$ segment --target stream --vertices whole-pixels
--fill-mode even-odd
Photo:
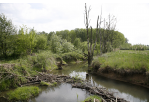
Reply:
[[[63,69],[64,70],[55,70],[51,72],[52,74],[67,75],[74,76],[78,76],[82,78],[83,79],[91,80],[90,81],[93,86],[103,87],[107,88],[107,90],[113,93],[115,97],[118,97],[123,98],[128,101],[133,102],[149,102],[149,89],[144,87],[139,86],[128,83],[123,82],[115,80],[109,79],[110,78],[101,77],[97,75],[92,75],[90,74],[86,79],[87,67],[88,66],[84,66],[86,65],[84,64],[88,62],[82,62],[78,64],[69,64],[68,66],[64,66]]]
[[[63,70],[54,70],[48,73],[58,75],[68,75],[72,77],[75,76],[81,77],[80,78],[89,80],[93,86],[104,87],[110,92],[112,92],[115,97],[119,97],[131,102],[149,102],[149,89],[139,86],[128,83],[118,81],[96,75],[90,74],[86,77],[87,70],[87,66],[85,66],[87,62],[80,62],[82,63],[74,64],[70,64],[66,66],[63,66]],[[74,88],[72,88],[71,84],[67,83],[62,83],[60,84],[56,84],[58,85],[54,87],[42,86],[36,85],[42,90],[39,95],[35,97],[30,99],[29,102],[80,102],[84,100],[86,98],[91,95],[91,94],[84,89]]]

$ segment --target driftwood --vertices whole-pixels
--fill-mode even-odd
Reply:
[[[71,83],[73,88],[78,88],[85,89],[91,93],[91,94],[95,94],[101,96],[104,103],[105,102],[117,102],[115,101],[120,102],[127,102],[127,101],[121,98],[117,98],[113,96],[113,93],[109,93],[106,89],[106,88],[92,86],[91,83],[90,83],[86,80],[76,79],[72,77],[64,75],[57,75],[47,74],[40,72],[37,73],[40,74],[34,77],[23,76],[26,78],[27,82],[25,83],[17,84],[22,87],[23,86],[31,85],[35,84],[39,84],[41,81],[50,82],[54,82],[63,83],[63,82],[67,83]],[[17,76],[11,73],[6,73],[9,74],[5,76],[7,77],[4,77],[8,79],[13,77],[15,76]]]
[[[75,88],[79,88],[88,90],[91,94],[95,94],[101,96],[104,103],[105,102],[112,102],[110,101],[115,102],[127,102],[127,101],[121,98],[114,97],[112,93],[109,93],[108,90],[107,92],[105,88],[103,88],[91,86],[85,85],[88,83],[84,84],[76,83],[71,85],[73,86],[71,87]]]

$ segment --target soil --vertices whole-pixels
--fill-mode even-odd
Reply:
[[[149,73],[145,71],[144,73],[144,71],[142,72],[126,70],[117,70],[107,67],[103,69],[99,68],[98,70],[94,70],[97,71],[93,73],[107,78],[108,78],[121,81],[126,82],[137,85],[142,86],[148,88],[149,88],[149,75],[148,75]]]

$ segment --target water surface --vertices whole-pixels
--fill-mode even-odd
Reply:
[[[39,87],[42,91],[38,96],[30,99],[29,101],[38,102],[80,102],[82,101],[89,96],[89,92],[87,92],[87,91],[83,89],[84,90],[76,88],[71,88],[71,84],[66,83],[62,83],[60,84],[59,84],[55,87],[51,87],[43,86]]]
[[[74,76],[78,76],[84,79],[88,79],[91,83],[92,85],[100,87],[104,87],[108,89],[107,90],[113,93],[115,97],[118,97],[123,98],[128,101],[134,102],[138,102],[142,101],[145,102],[149,102],[149,89],[147,88],[146,88],[139,86],[128,83],[118,81],[96,75],[91,75],[91,74],[87,77],[86,78],[87,68],[85,65],[85,62],[83,62],[79,64],[71,64],[67,66],[63,67],[63,70],[55,70],[50,73],[54,74],[67,75]]]

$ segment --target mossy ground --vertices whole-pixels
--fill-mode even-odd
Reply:
[[[28,101],[29,98],[36,96],[39,94],[40,90],[38,87],[34,86],[26,86],[24,87],[20,87],[16,89],[13,91],[8,92],[7,94],[8,96],[8,100],[11,101]]]
[[[40,83],[41,86],[49,86],[49,83],[42,81]]]
[[[118,50],[118,51],[106,53],[101,56],[95,57],[94,56],[93,65],[94,63],[97,64],[101,64],[100,66],[101,68],[105,68],[107,66],[112,67],[114,69],[119,69],[134,70],[138,70],[138,71],[142,69],[143,68],[147,71],[149,71],[149,50],[142,51],[126,50]]]

